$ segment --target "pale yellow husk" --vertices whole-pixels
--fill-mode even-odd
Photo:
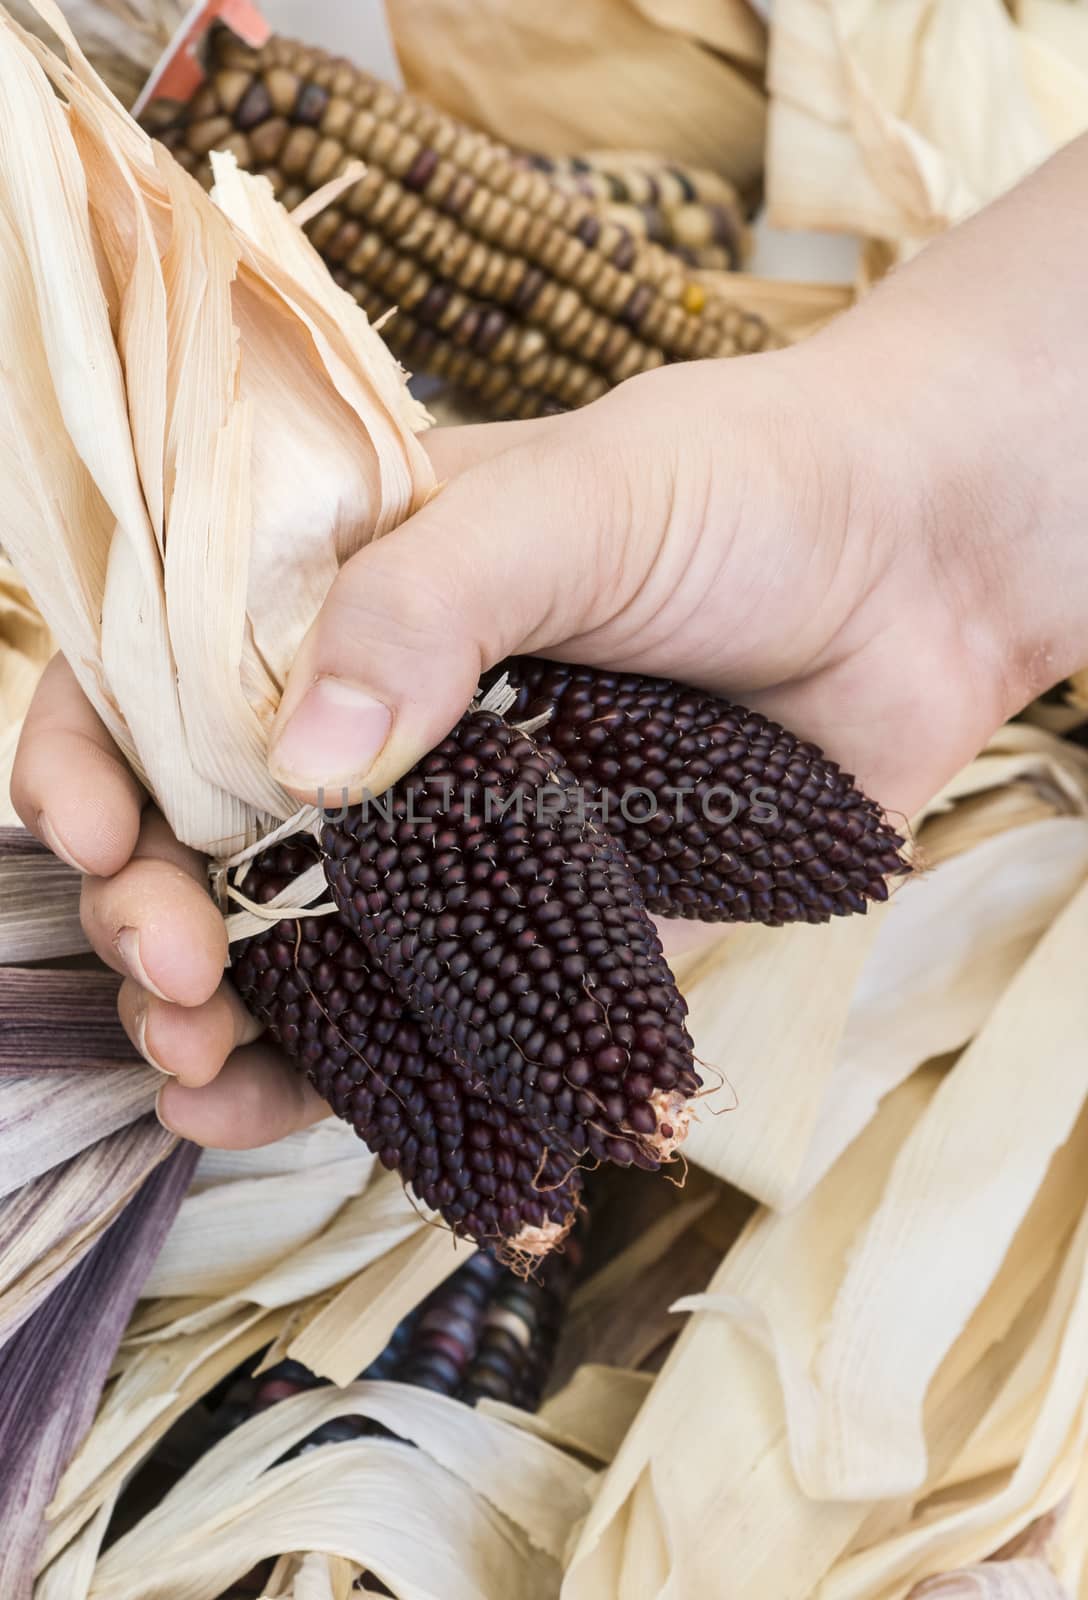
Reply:
[[[266,184],[220,166],[220,209],[135,127],[85,65],[70,37],[71,71],[6,19],[0,19],[0,468],[5,484],[5,546],[91,701],[181,838],[212,855],[227,855],[294,813],[295,803],[268,777],[267,736],[289,666],[338,568],[356,549],[409,515],[435,487],[415,431],[426,422],[392,357],[359,308],[334,285],[301,233],[272,201]],[[63,31],[61,13],[42,0],[41,14]]]
[[[745,188],[757,181],[762,164],[766,100],[758,76],[766,50],[765,27],[744,0],[560,0],[540,11],[515,0],[475,0],[469,8],[452,0],[395,0],[386,8],[407,86],[457,117],[512,145],[558,155],[597,149],[651,151],[688,165],[718,171]]]
[[[0,553],[0,827],[18,825],[19,820],[10,799],[11,772],[22,722],[42,671],[54,648],[49,632],[12,564]],[[10,910],[10,902],[5,895],[0,905],[0,917]]]
[[[771,96],[767,149],[767,190],[772,220],[780,226],[848,231],[890,243],[884,265],[998,196],[1063,143],[1088,128],[1088,11],[1065,0],[1023,0],[1007,7],[998,0],[782,0],[776,0],[768,79]]]

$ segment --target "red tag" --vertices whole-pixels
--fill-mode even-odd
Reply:
[[[253,0],[198,0],[186,16],[154,70],[132,109],[133,115],[138,117],[151,101],[163,98],[185,102],[189,100],[204,81],[206,72],[202,57],[203,43],[213,23],[222,22],[246,43],[255,48],[261,47],[270,36],[271,28]]]

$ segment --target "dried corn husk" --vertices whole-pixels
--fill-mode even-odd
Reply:
[[[434,488],[429,466],[413,432],[426,420],[392,359],[360,310],[332,284],[316,255],[261,183],[222,167],[219,210],[134,126],[91,73],[50,0],[39,9],[68,42],[73,71],[0,17],[0,213],[5,217],[0,284],[0,339],[7,354],[1,389],[9,420],[0,438],[0,464],[8,490],[4,543],[93,704],[182,839],[213,855],[236,850],[297,809],[266,772],[267,733],[290,662],[340,563],[369,538],[397,524]]]
[[[0,552],[0,829],[18,823],[9,796],[11,771],[21,724],[40,675],[54,648],[49,632],[10,562]]]
[[[714,1576],[727,1562],[735,1593],[892,1600],[925,1576],[979,1560],[1069,1490],[1083,1451],[1088,1378],[1081,1325],[1088,1305],[1088,1119],[1085,1115],[1084,999],[1075,976],[1088,926],[1088,888],[1080,890],[1021,966],[973,1042],[951,1068],[915,1075],[903,1084],[792,1215],[760,1214],[727,1257],[707,1296],[687,1303],[697,1313],[623,1443],[590,1515],[564,1586],[564,1597],[714,1593]],[[915,1522],[913,1512],[940,1483],[956,1492]]]
[[[767,186],[771,217],[778,226],[849,231],[887,242],[893,247],[885,262],[917,246],[1007,189],[1061,144],[1088,128],[1088,14],[1080,7],[1042,3],[1006,9],[1000,0],[902,0],[893,7],[871,0],[780,0],[775,9],[769,83],[772,98],[768,133]]]
[[[0,1346],[0,1387],[6,1399],[0,1414],[0,1590],[13,1600],[28,1596],[42,1536],[41,1516],[65,1461],[89,1425],[118,1338],[137,1295],[146,1270],[189,1179],[195,1152],[181,1148],[158,1168],[123,1215]]]
[[[96,71],[125,105],[131,105],[180,25],[188,9],[182,0],[64,0],[62,10]],[[44,24],[31,0],[10,0],[8,9],[18,22],[47,42],[52,43],[49,27]]]
[[[388,15],[407,86],[448,112],[514,146],[563,155],[594,149],[654,151],[675,161],[719,172],[748,191],[758,182],[763,156],[765,99],[757,79],[766,44],[762,24],[743,0],[688,1],[682,6],[660,0],[562,0],[539,12],[511,0],[478,0],[469,9],[448,0],[390,0]]]
[[[368,1383],[302,1394],[251,1420],[205,1456],[155,1510],[99,1560],[90,1592],[97,1600],[166,1600],[214,1600],[230,1582],[271,1551],[326,1550],[372,1572],[404,1595],[448,1599],[510,1594],[543,1600],[556,1593],[559,1559],[573,1523],[586,1511],[591,1471],[526,1431],[437,1396],[396,1385]],[[272,1465],[324,1420],[345,1414],[372,1415],[418,1449],[376,1438]]]
[[[393,1326],[466,1257],[464,1248],[454,1251],[449,1236],[413,1207],[396,1177],[377,1168],[348,1127],[331,1120],[261,1151],[205,1153],[147,1282],[148,1297],[131,1324],[115,1365],[115,1379],[89,1435],[64,1474],[51,1510],[46,1555],[53,1560],[97,1512],[179,1416],[245,1358],[271,1343],[269,1362],[287,1353],[317,1367],[326,1341],[348,1355],[352,1379],[379,1352]],[[367,1312],[356,1327],[339,1307],[343,1296]]]
[[[73,955],[90,949],[79,920],[80,875],[45,849],[34,837],[21,828],[0,826],[0,963],[14,963]]]

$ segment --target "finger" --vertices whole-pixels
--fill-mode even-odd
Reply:
[[[670,963],[682,961],[686,964],[707,954],[723,939],[736,932],[738,924],[714,924],[679,918],[653,917],[654,922],[666,957]]]
[[[643,583],[646,568],[629,530],[633,493],[626,466],[595,444],[593,419],[580,412],[577,425],[564,415],[454,478],[415,517],[360,552],[341,570],[295,661],[274,728],[269,762],[275,776],[303,800],[358,799],[366,787],[377,794],[445,736],[472,699],[481,671],[514,650],[542,648],[595,627]],[[663,526],[664,512],[640,504],[640,519]]]
[[[130,977],[157,998],[187,1007],[204,1005],[219,989],[228,952],[224,922],[207,891],[202,857],[176,840],[159,812],[147,812],[130,862],[113,877],[89,877],[84,880],[81,904],[81,922],[94,951],[113,969]]]
[[[538,440],[545,432],[554,428],[558,418],[550,417],[535,420],[495,422],[433,428],[421,436],[420,441],[428,455],[440,483],[487,462],[513,448]]]
[[[47,666],[27,714],[17,750],[11,784],[12,802],[25,825],[65,862],[83,872],[106,876],[116,873],[130,857],[138,835],[145,794],[79,686],[67,662],[58,653]]]
[[[118,996],[118,1010],[122,1024],[132,1042],[151,1066],[189,1087],[200,1087],[213,1080],[235,1048],[254,1042],[262,1032],[261,1026],[248,1012],[233,987],[224,980],[214,995],[202,1005],[186,1007],[160,1000],[130,978],[125,980]]]
[[[256,1043],[234,1052],[215,1078],[203,1087],[188,1087],[169,1078],[160,1089],[156,1109],[161,1123],[172,1131],[205,1147],[245,1150],[267,1144],[314,1123],[332,1112],[306,1078],[269,1044]]]

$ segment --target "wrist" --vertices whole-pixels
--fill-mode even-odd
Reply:
[[[955,629],[964,669],[997,723],[1088,661],[1088,404],[1071,404],[1058,374],[1004,332],[983,340],[975,328],[953,326],[940,297],[911,304],[905,280],[896,304],[897,284],[835,329],[844,382],[856,392],[858,447],[879,483],[880,502],[893,508],[884,535],[897,549],[890,558],[905,589],[904,602],[917,609],[919,644],[925,648],[924,629]]]

